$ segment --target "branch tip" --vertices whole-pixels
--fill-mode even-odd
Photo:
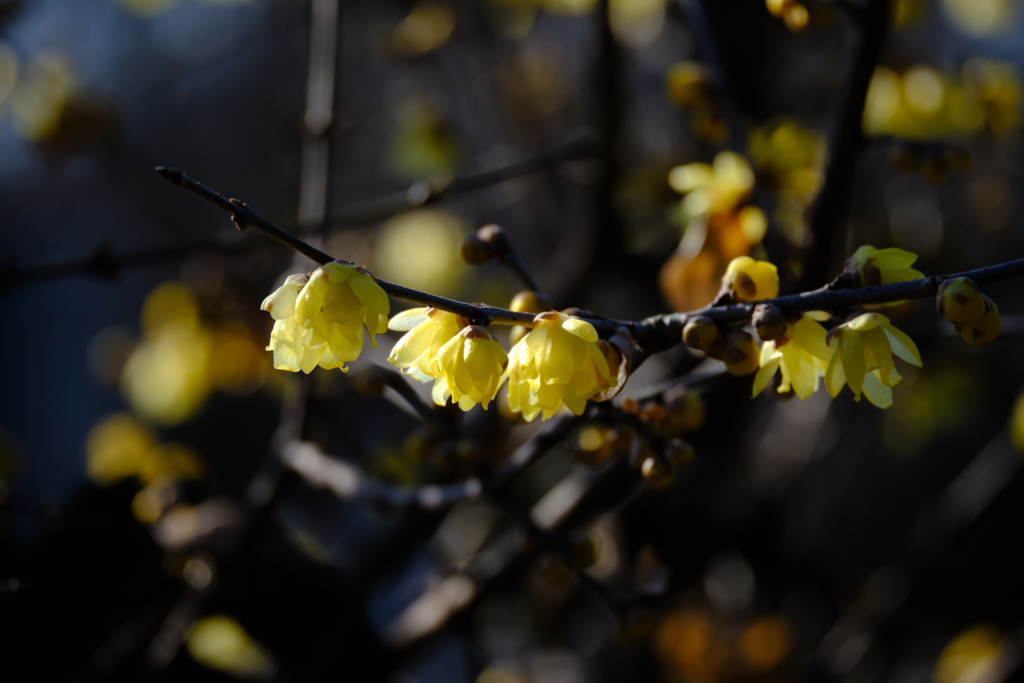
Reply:
[[[158,174],[166,180],[176,185],[181,184],[184,175],[178,170],[174,168],[165,166],[157,166],[155,169]]]

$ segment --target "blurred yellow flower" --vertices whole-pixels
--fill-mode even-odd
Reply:
[[[477,326],[469,326],[464,328],[446,343],[437,354],[437,363],[444,376],[439,377],[433,389],[433,400],[439,405],[444,405],[450,395],[463,411],[468,410],[478,403],[486,410],[504,379],[504,372],[508,365],[508,355],[487,331]]]
[[[116,413],[104,419],[91,429],[86,439],[86,470],[90,479],[97,484],[106,485],[137,474],[147,455],[155,443],[155,436],[132,416],[122,413]]]
[[[859,402],[862,392],[871,403],[881,408],[888,408],[892,403],[892,388],[902,379],[894,367],[893,354],[913,365],[921,367],[922,363],[917,347],[911,339],[892,325],[887,317],[878,313],[864,313],[832,330],[827,334],[828,346],[839,351],[832,355],[825,374],[826,388],[833,397],[837,396],[845,383],[850,387]]]
[[[762,345],[760,355],[760,367],[754,381],[753,396],[759,395],[778,371],[782,373],[779,393],[794,391],[800,399],[806,399],[817,390],[819,378],[823,376],[835,351],[826,343],[826,330],[816,321],[829,318],[828,314],[817,312],[807,312],[797,321],[788,325],[786,333],[780,338],[766,342]]]
[[[741,256],[733,259],[729,264],[723,280],[735,294],[738,301],[743,302],[756,301],[777,298],[779,288],[779,280],[776,266],[766,261],[757,261],[748,256]]]
[[[346,372],[344,363],[357,359],[362,350],[364,324],[370,336],[372,346],[376,346],[375,335],[386,331],[389,302],[386,294],[366,270],[344,262],[334,261],[317,268],[304,284],[295,299],[290,299],[303,278],[290,279],[264,301],[261,308],[270,312],[275,321],[268,350],[273,351],[275,369],[310,372],[318,365],[326,369],[339,368]]]
[[[407,332],[394,347],[388,359],[390,363],[420,382],[429,382],[441,376],[443,372],[438,363],[438,355],[441,348],[469,323],[466,319],[449,312],[430,308],[414,308],[402,312],[391,318],[388,327],[392,330]]]
[[[727,265],[732,258],[748,254],[753,246],[761,241],[767,229],[767,217],[759,207],[748,204],[754,185],[754,174],[745,158],[732,152],[722,152],[715,157],[713,164],[693,163],[673,168],[667,179],[672,188],[686,195],[680,203],[685,231],[679,247],[664,265],[659,275],[662,292],[676,310],[683,311],[700,307],[714,298]]]
[[[591,323],[554,311],[536,315],[533,330],[511,349],[506,375],[509,379],[509,404],[513,412],[520,412],[527,421],[531,421],[542,412],[544,419],[549,419],[563,405],[577,415],[583,414],[588,399],[618,383],[610,373],[607,361],[599,349],[597,333]]]
[[[187,286],[178,282],[165,282],[151,292],[144,303],[141,318],[144,340],[132,351],[121,372],[121,391],[137,413],[156,422],[169,425],[179,423],[196,412],[210,393],[209,361],[212,344],[210,332],[201,324],[195,297]]]
[[[192,658],[204,666],[242,678],[258,680],[265,680],[273,673],[274,663],[261,644],[255,641],[235,619],[225,615],[212,615],[203,618],[192,624],[186,636],[187,649]]]
[[[1008,650],[1006,639],[997,627],[987,624],[979,624],[964,630],[949,642],[940,655],[933,671],[932,680],[936,683],[979,683],[983,681],[999,680],[1007,664],[1007,657],[1016,656]]]

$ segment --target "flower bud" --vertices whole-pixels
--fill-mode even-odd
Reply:
[[[468,264],[473,265],[482,265],[499,256],[501,252],[492,244],[484,241],[475,234],[468,236],[463,240],[460,251],[462,259]]]
[[[572,557],[579,566],[585,569],[592,567],[596,564],[600,557],[602,549],[602,542],[600,536],[594,531],[590,529],[577,529],[567,532],[569,550]]]
[[[496,224],[489,224],[479,229],[476,234],[479,239],[497,249],[499,253],[509,249],[510,245],[507,234],[503,228]]]
[[[688,319],[683,331],[683,341],[689,346],[707,353],[711,350],[714,345],[721,341],[723,335],[715,322],[704,316],[697,316]]]
[[[955,325],[956,329],[969,344],[980,344],[992,341],[998,336],[1001,328],[1001,319],[996,306],[989,297],[982,295],[985,306],[985,313],[978,319],[969,323]]]
[[[954,279],[945,280],[939,285],[936,301],[937,310],[950,322],[963,324],[977,321],[985,312],[986,306],[981,292],[976,283],[965,277],[959,277]]]
[[[665,458],[671,466],[677,468],[687,466],[692,463],[695,458],[695,452],[692,446],[687,441],[677,438],[667,441],[665,449]]]
[[[517,312],[538,313],[553,310],[553,302],[549,296],[545,293],[531,290],[524,290],[517,293],[513,298],[509,307],[512,311]]]
[[[759,351],[752,335],[744,330],[731,330],[724,340],[724,362],[729,373],[736,376],[746,375],[755,372],[759,366]]]
[[[659,489],[665,488],[671,484],[674,478],[674,473],[671,465],[660,458],[656,457],[648,457],[643,462],[641,469],[642,474],[652,488]]]
[[[763,341],[775,340],[786,334],[788,327],[785,315],[778,307],[770,304],[758,304],[755,309],[752,318],[752,324],[759,338]]]
[[[671,431],[670,436],[677,436],[695,431],[701,427],[704,422],[706,414],[706,404],[701,395],[693,391],[676,391],[670,394],[666,391],[665,400],[665,405],[668,412],[671,425]]]
[[[575,445],[569,440],[568,449],[573,458],[578,462],[585,465],[596,467],[603,465],[608,459],[615,447],[615,441],[617,434],[613,431],[599,425],[590,424],[580,429],[576,435]]]

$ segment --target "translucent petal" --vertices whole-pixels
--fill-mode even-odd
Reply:
[[[897,248],[887,248],[876,250],[873,255],[874,259],[874,265],[884,272],[887,271],[898,271],[909,267],[919,258],[914,253]]]
[[[864,343],[866,351],[866,357],[870,353],[870,361],[873,361],[874,368],[878,371],[881,381],[887,385],[891,385],[890,378],[894,366],[889,341],[883,328],[877,327],[870,330],[864,334]],[[868,368],[873,364],[869,362]]]
[[[909,363],[918,367],[922,367],[922,361],[916,345],[910,337],[890,324],[882,326],[891,344],[892,352],[904,361]]]
[[[831,359],[825,373],[825,380],[826,388],[830,395],[834,398],[839,394],[845,384],[845,374],[840,360],[841,355],[837,352]]]
[[[752,396],[755,397],[762,393],[772,378],[778,370],[781,363],[781,358],[776,357],[761,366],[754,378]]]
[[[846,382],[857,397],[860,395],[866,371],[866,363],[863,342],[859,334],[844,334],[840,341],[840,350],[843,369],[846,376]]]
[[[888,408],[892,403],[892,391],[890,387],[883,385],[877,371],[866,374],[863,385],[864,394],[871,403],[880,408]]]
[[[408,331],[421,324],[429,321],[426,308],[413,308],[401,312],[392,317],[388,324],[389,329],[397,331]]]
[[[444,377],[438,377],[432,389],[432,398],[435,404],[442,406],[446,405],[447,401],[451,394],[446,381]]]
[[[818,385],[818,375],[812,363],[800,357],[800,354],[793,354],[794,358],[794,362],[789,364],[790,378],[793,390],[800,399],[804,400],[811,396],[816,390]]]
[[[560,326],[566,331],[588,342],[598,342],[598,335],[592,324],[578,318],[570,317],[561,322]]]
[[[575,338],[567,334],[552,334],[549,342],[544,349],[544,354],[540,361],[541,377],[545,384],[567,384],[572,377],[574,369],[573,355],[575,344],[571,341]]]
[[[880,325],[889,324],[889,319],[884,315],[877,313],[864,313],[855,318],[851,321],[843,325],[844,328],[859,332],[864,332]]]
[[[261,303],[261,310],[268,311],[275,320],[283,320],[292,317],[295,311],[297,298],[304,285],[297,281],[287,281]]]

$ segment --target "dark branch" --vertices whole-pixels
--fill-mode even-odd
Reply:
[[[22,268],[9,261],[0,271],[0,294],[26,284],[65,277],[83,275],[106,279],[114,278],[124,269],[177,261],[198,250],[211,250],[226,253],[238,252],[242,247],[243,241],[236,234],[177,246],[114,253],[108,245],[102,243],[90,255]]]
[[[802,288],[815,287],[826,281],[834,253],[837,233],[849,201],[857,158],[864,145],[862,122],[868,88],[881,54],[888,30],[891,0],[868,0],[857,15],[860,42],[854,56],[849,78],[835,123],[823,183],[812,209],[809,226],[812,242],[805,261]]]
[[[401,212],[421,207],[444,199],[485,189],[519,178],[547,170],[568,161],[587,158],[593,154],[599,145],[593,136],[584,135],[554,148],[540,156],[493,170],[443,181],[420,180],[414,183],[404,190],[345,206],[333,212],[329,219],[333,224],[348,225],[357,225],[381,220]]]

